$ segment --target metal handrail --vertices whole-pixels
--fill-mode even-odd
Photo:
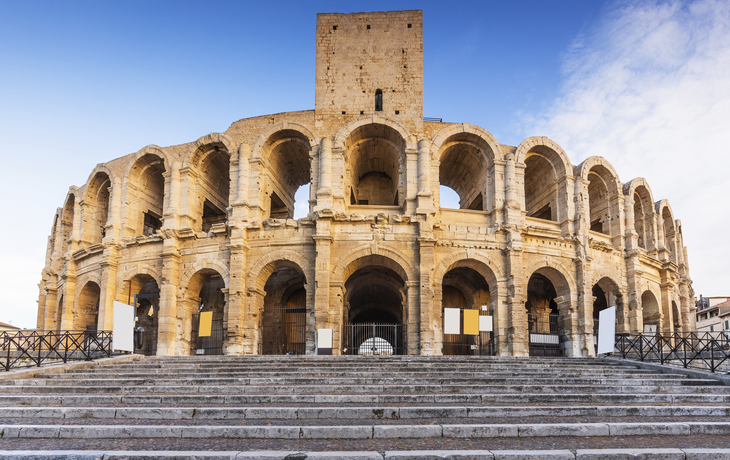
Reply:
[[[48,360],[60,360],[66,363],[71,359],[83,359],[89,361],[94,358],[105,357],[110,357],[112,353],[112,331],[85,330],[81,331],[35,331],[0,332],[0,350],[3,356],[0,360],[0,366],[5,372],[17,367],[39,366]]]
[[[623,358],[635,358],[641,361],[659,362],[661,364],[678,364],[686,368],[694,368],[716,372],[726,361],[730,364],[730,338],[725,333],[717,332],[658,332],[654,333],[624,333],[616,335],[615,352]]]

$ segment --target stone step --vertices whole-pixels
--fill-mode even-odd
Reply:
[[[315,395],[210,395],[206,394],[170,395],[111,394],[95,395],[0,395],[0,406],[81,406],[92,405],[96,406],[137,405],[167,405],[195,407],[201,405],[300,404],[406,404],[428,405],[439,404],[468,404],[489,406],[507,404],[529,405],[542,404],[605,404],[609,405],[622,404],[730,404],[730,395],[682,394],[557,394],[523,393],[519,394],[424,394],[417,395],[401,394],[377,394],[365,395],[361,394]]]
[[[85,419],[132,419],[155,420],[245,420],[280,419],[290,420],[333,419],[364,420],[399,419],[469,418],[562,417],[730,417],[730,407],[686,406],[552,406],[531,407],[511,406],[450,406],[406,407],[382,406],[360,407],[199,407],[175,407],[0,407],[0,419],[22,418]]]
[[[231,426],[127,425],[0,425],[1,439],[26,438],[51,438],[82,439],[185,438],[282,439],[359,439],[432,438],[473,438],[564,437],[658,436],[713,435],[730,435],[730,422],[674,422],[650,423],[578,423],[548,424],[488,424],[398,425],[288,426]]]
[[[63,458],[78,460],[127,460],[131,459],[166,460],[306,460],[326,459],[361,460],[550,460],[624,460],[628,459],[641,460],[657,459],[672,460],[713,460],[730,458],[730,449],[708,448],[656,448],[654,449],[590,449],[562,450],[387,450],[382,452],[376,451],[326,451],[322,452],[293,450],[243,451],[140,451],[98,450],[0,451],[0,460],[16,460],[32,458],[36,460],[56,460]]]
[[[463,378],[421,378],[417,377],[405,378],[384,377],[378,378],[291,378],[281,377],[259,378],[204,378],[192,377],[172,379],[152,377],[143,378],[111,379],[84,378],[80,379],[38,379],[4,380],[0,381],[0,386],[43,386],[47,387],[62,386],[83,386],[143,386],[147,385],[162,386],[197,385],[212,386],[270,385],[281,386],[296,385],[300,386],[327,385],[347,386],[354,385],[366,386],[371,385],[496,385],[504,386],[527,385],[549,385],[557,380],[563,385],[601,385],[609,387],[634,386],[665,386],[722,386],[719,381],[707,379],[621,379],[599,378]]]
[[[70,386],[7,385],[2,387],[2,392],[7,395],[58,394],[184,394],[216,394],[220,395],[247,394],[281,394],[304,395],[335,394],[509,394],[537,393],[546,395],[595,394],[617,393],[622,394],[661,394],[665,393],[705,395],[730,395],[730,387],[715,385],[688,386],[682,385],[652,386],[631,385],[613,386],[591,385],[472,385],[445,384],[436,385],[421,385],[227,385],[211,386],[177,385],[162,386],[154,385],[105,386]]]

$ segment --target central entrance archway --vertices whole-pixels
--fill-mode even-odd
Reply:
[[[407,314],[407,299],[405,279],[401,269],[392,260],[377,256],[370,256],[355,261],[353,270],[345,283],[345,307],[343,312],[345,325],[344,344],[345,354],[360,355],[405,354],[407,336],[405,327]]]
[[[278,268],[270,275],[264,287],[265,294],[262,318],[262,342],[260,346],[260,353],[266,355],[299,354],[306,354],[306,292],[305,288],[306,280],[305,276],[301,269],[292,265],[286,265]]]

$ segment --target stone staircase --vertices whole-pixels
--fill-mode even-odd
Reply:
[[[0,380],[0,458],[68,458],[87,459],[156,458],[294,459],[317,458],[378,459],[617,459],[632,458],[705,459],[730,458],[730,388],[711,378],[691,378],[681,374],[663,374],[603,360],[546,358],[381,356],[370,357],[318,356],[154,357],[127,362],[67,369],[64,373]]]

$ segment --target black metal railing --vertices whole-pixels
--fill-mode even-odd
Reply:
[[[14,368],[40,366],[44,363],[61,361],[66,364],[69,360],[89,360],[102,357],[110,357],[112,353],[112,331],[95,331],[85,330],[83,331],[34,331],[0,332],[0,349],[2,357],[0,361],[3,370],[8,371]]]
[[[223,355],[223,312],[213,312],[212,318],[210,336],[199,337],[200,315],[198,314],[193,315],[192,319],[191,346],[190,355]]]
[[[654,333],[624,333],[616,335],[615,352],[623,358],[678,366],[715,372],[723,365],[730,366],[730,340],[727,334],[722,332],[658,332]]]
[[[348,355],[402,355],[406,353],[406,339],[407,341],[406,325],[400,324],[359,323],[361,324],[350,324],[345,327],[346,334],[344,342],[346,344],[344,353]]]
[[[558,357],[562,356],[562,351],[560,347],[559,315],[555,314],[538,314],[528,313],[528,320],[529,342],[529,352],[530,356],[543,356]]]

